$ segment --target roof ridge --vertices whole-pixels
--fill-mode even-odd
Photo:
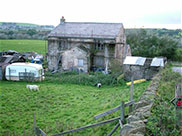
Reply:
[[[104,22],[64,22],[67,23],[80,24],[122,24],[123,26],[123,23],[118,23]]]

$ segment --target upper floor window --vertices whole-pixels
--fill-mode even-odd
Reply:
[[[104,50],[104,43],[99,40],[95,42],[94,49],[100,51]]]
[[[68,42],[65,40],[60,40],[59,43],[59,50],[64,50],[68,49]]]

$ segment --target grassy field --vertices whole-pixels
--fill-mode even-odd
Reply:
[[[104,86],[99,89],[95,87],[91,86],[78,85],[70,84],[62,84],[57,82],[51,83],[46,81],[39,83],[34,83],[40,86],[40,91],[36,92],[32,92],[26,89],[26,82],[15,82],[1,81],[0,92],[0,123],[1,121],[0,130],[0,135],[4,135],[7,131],[13,132],[17,135],[23,135],[24,133],[32,135],[33,130],[33,113],[36,113],[37,125],[43,130],[50,135],[64,130],[68,130],[72,128],[76,128],[80,127],[84,125],[95,123],[99,121],[108,119],[119,116],[119,111],[114,114],[108,116],[98,120],[94,120],[93,116],[119,105],[121,100],[127,102],[129,99],[129,87],[124,85],[125,86],[114,87]],[[115,122],[107,125],[96,127],[92,129],[84,130],[73,134],[78,136],[85,135],[93,135],[98,136],[107,134],[114,126]],[[135,85],[134,96],[134,100],[138,99],[149,84],[149,82],[139,84]]]
[[[67,76],[70,83],[74,83],[76,84],[69,84],[65,82],[63,83],[64,80],[59,78],[60,75],[55,75],[55,77],[50,77],[51,79],[46,78],[46,81],[34,83],[32,84],[37,84],[41,89],[37,92],[32,92],[26,89],[26,85],[31,83],[21,82],[0,81],[0,135],[21,135],[33,135],[33,113],[35,113],[37,121],[37,125],[49,135],[74,128],[77,128],[86,125],[109,119],[120,115],[120,111],[105,117],[98,120],[94,120],[93,116],[101,113],[119,105],[121,100],[128,102],[129,100],[129,87],[123,84],[126,83],[121,81],[122,85],[112,86],[107,86],[103,85],[103,87],[99,89],[92,86],[92,82],[88,79],[91,75],[86,76],[86,75],[81,76],[82,78],[76,74],[74,79],[69,75]],[[47,51],[47,42],[43,41],[35,40],[0,40],[0,51],[15,50],[21,52],[30,52],[34,51],[41,54],[45,54]],[[101,126],[90,129],[85,130],[72,134],[75,136],[84,136],[82,135],[91,136],[99,136],[108,134],[117,122],[113,122],[106,125]],[[134,90],[134,99],[137,100],[142,94],[149,84],[151,82],[146,82],[135,85]],[[114,81],[114,77],[111,81],[111,76],[103,78],[101,74],[98,78],[102,78],[104,83],[110,82]],[[71,80],[76,80],[80,78],[81,85],[77,85],[76,82]],[[93,81],[97,81],[97,77],[92,77]],[[117,136],[119,132],[114,134]]]
[[[22,52],[36,52],[40,54],[44,54],[47,53],[47,41],[39,40],[0,40],[0,51],[17,50],[15,51]]]

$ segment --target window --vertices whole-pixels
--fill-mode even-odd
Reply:
[[[104,45],[102,43],[101,48],[101,50],[104,50]]]
[[[63,50],[62,49],[62,41],[59,41],[59,51]]]
[[[78,59],[78,65],[79,67],[83,67],[84,64],[83,61],[84,63],[83,59]]]
[[[11,74],[12,73],[16,73],[16,70],[14,69],[10,69]]]
[[[104,45],[103,41],[98,41],[100,40],[96,41],[95,42],[94,49],[100,51],[104,50]]]
[[[60,39],[59,44],[59,51],[65,50],[68,49],[68,41],[65,39]]]

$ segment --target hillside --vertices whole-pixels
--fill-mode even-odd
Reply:
[[[29,29],[37,29],[41,30],[42,29],[47,30],[51,30],[55,27],[51,25],[39,25],[28,23],[23,23],[9,22],[0,22],[0,29],[4,30],[9,29],[14,30]]]
[[[48,33],[50,33],[50,32],[54,27],[55,26],[47,25],[39,25],[27,23],[14,23],[0,22],[0,39],[27,39],[42,40],[47,38]]]

